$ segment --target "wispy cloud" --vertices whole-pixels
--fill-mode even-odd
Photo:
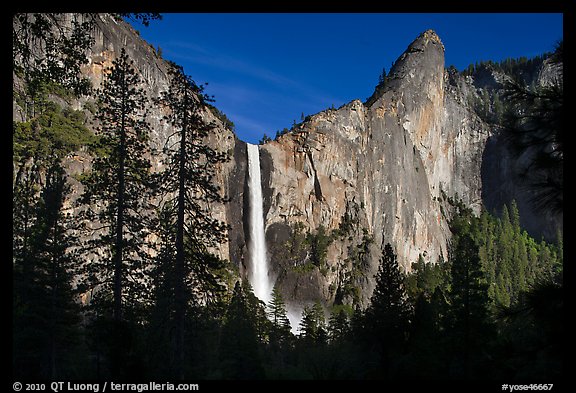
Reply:
[[[264,89],[260,89],[254,86],[249,86],[231,83],[230,84],[216,83],[210,83],[206,91],[215,97],[216,103],[224,99],[228,104],[243,106],[259,106],[264,112],[276,107],[303,107],[329,105],[338,101],[331,102],[326,96],[315,96],[294,94],[294,92],[284,90]]]
[[[236,113],[229,113],[227,116],[236,124],[246,129],[251,129],[255,131],[260,134],[263,132],[269,132],[269,128],[270,126],[260,121],[256,121],[252,118],[247,117]]]
[[[271,132],[272,126],[261,121],[255,120],[255,118],[249,117],[232,112],[227,113],[227,117],[231,119],[234,123],[237,129],[242,129],[242,139],[247,142],[255,144],[262,138],[263,134],[267,134],[272,137]]]
[[[238,58],[219,53],[197,44],[193,43],[172,42],[171,45],[180,49],[170,53],[172,57],[194,64],[208,65],[219,69],[244,75],[259,79],[279,85],[289,86],[292,85],[297,85],[297,82],[266,68]],[[187,49],[188,53],[183,53],[181,49]]]
[[[217,105],[235,124],[238,135],[244,140],[251,143],[257,143],[265,133],[272,137],[277,130],[291,126],[293,122],[300,119],[301,113],[308,115],[316,113],[333,105],[339,106],[344,103],[342,99],[334,97],[306,82],[294,79],[251,60],[222,53],[208,47],[191,42],[173,42],[163,50],[170,58],[185,66],[186,72],[190,72],[195,79],[199,77],[210,82],[205,92],[214,96]],[[218,78],[214,78],[214,69],[221,73]]]
[[[170,56],[181,61],[184,61],[190,64],[198,64],[213,67],[233,74],[237,74],[259,80],[275,86],[273,90],[281,93],[286,91],[283,98],[297,94],[302,98],[299,101],[310,103],[311,101],[315,106],[322,105],[329,105],[337,103],[341,100],[337,98],[318,90],[307,84],[281,74],[275,71],[249,61],[217,52],[209,48],[190,42],[171,42],[171,46],[179,49],[169,51]]]

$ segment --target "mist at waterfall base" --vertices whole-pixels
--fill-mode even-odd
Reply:
[[[261,178],[259,151],[259,146],[247,143],[249,190],[250,215],[249,219],[250,231],[250,240],[248,246],[251,257],[251,270],[249,276],[249,280],[253,288],[255,295],[267,305],[270,303],[274,283],[270,275],[265,238],[265,232]],[[286,303],[287,315],[291,325],[291,329],[292,333],[297,334],[298,327],[300,323],[302,308],[297,306]]]

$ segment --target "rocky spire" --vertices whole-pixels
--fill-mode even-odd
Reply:
[[[436,33],[432,30],[427,30],[419,35],[408,47],[404,53],[397,59],[389,74],[389,79],[402,79],[407,76],[410,77],[417,69],[419,74],[427,73],[431,73],[443,72],[444,66],[444,46]]]
[[[405,91],[416,94],[426,88],[432,83],[442,83],[444,68],[444,46],[438,35],[432,30],[427,30],[422,33],[411,43],[403,54],[396,60],[389,73],[385,83],[377,86],[372,96],[367,100],[366,104],[370,107],[387,91]]]

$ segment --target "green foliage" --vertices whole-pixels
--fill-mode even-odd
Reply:
[[[403,283],[404,278],[400,270],[396,256],[390,243],[382,246],[382,254],[377,274],[375,275],[376,283],[368,308],[363,313],[359,310],[355,311],[350,323],[353,341],[358,347],[358,351],[364,351],[364,369],[367,365],[370,370],[365,372],[378,372],[379,378],[389,378],[395,374],[395,359],[399,353],[403,352],[407,342],[412,312],[412,307],[409,302]]]
[[[268,306],[268,317],[272,324],[270,331],[270,344],[279,347],[281,347],[289,341],[291,335],[290,328],[291,330],[290,322],[288,318],[285,304],[281,294],[277,286],[275,286],[272,293],[272,298]]]
[[[250,311],[245,295],[239,282],[237,282],[229,305],[226,314],[224,323],[222,329],[220,347],[220,367],[223,379],[255,379],[263,377],[263,371],[260,360],[258,349],[258,343],[256,329],[253,323],[253,317]]]
[[[155,102],[168,110],[165,119],[175,131],[166,141],[164,162],[167,168],[158,175],[159,192],[162,196],[160,219],[166,223],[159,235],[163,240],[161,254],[170,286],[163,295],[169,298],[171,309],[167,309],[169,319],[174,323],[175,339],[172,345],[174,375],[178,378],[183,378],[185,323],[186,316],[190,303],[211,302],[218,298],[224,290],[222,283],[226,274],[224,262],[209,252],[209,248],[217,246],[225,240],[227,225],[214,218],[209,208],[212,203],[223,203],[227,200],[220,194],[220,188],[213,182],[217,165],[228,160],[227,154],[219,152],[208,145],[206,140],[216,127],[214,122],[206,123],[201,115],[211,99],[203,93],[203,86],[199,86],[184,72],[182,67],[171,62],[169,71],[170,85]]]
[[[373,235],[372,237],[364,227],[362,240],[358,245],[351,244],[348,248],[348,257],[346,261],[350,264],[351,268],[350,272],[344,272],[339,286],[336,293],[335,300],[335,304],[341,304],[345,298],[351,298],[354,305],[360,303],[360,282],[366,279],[365,271],[368,267],[370,252],[370,247],[374,242]]]
[[[273,139],[277,140],[283,135],[284,135],[290,132],[291,131],[287,128],[283,128],[281,131],[279,130],[276,131],[275,138]]]
[[[225,128],[229,130],[234,131],[235,129],[235,125],[232,120],[231,120],[221,111],[216,107],[215,106],[210,104],[206,104],[207,108],[209,108],[212,113],[220,120]]]
[[[447,283],[450,273],[448,270],[448,264],[444,262],[441,257],[437,263],[426,262],[421,254],[418,261],[411,264],[412,271],[406,275],[405,282],[406,292],[414,304],[418,298],[422,296],[426,299],[430,300],[438,287],[443,290],[447,290]]]
[[[89,239],[83,247],[84,255],[91,262],[86,264],[82,282],[83,290],[91,292],[90,307],[91,323],[103,324],[111,329],[108,339],[95,343],[95,351],[106,353],[106,360],[112,377],[127,376],[129,363],[138,357],[132,352],[133,344],[128,338],[133,325],[143,322],[145,316],[144,309],[150,304],[151,294],[147,289],[150,282],[147,236],[151,231],[149,199],[152,193],[148,141],[149,126],[145,119],[148,104],[145,92],[139,86],[140,82],[132,63],[123,49],[102,81],[102,89],[98,91],[98,116],[101,126],[99,142],[106,154],[94,158],[91,172],[84,177],[84,192],[78,201],[83,206],[78,217],[91,225],[85,227]],[[91,226],[102,229],[94,231]],[[96,251],[99,257],[92,256]]]
[[[72,284],[79,267],[77,256],[71,250],[74,246],[74,239],[67,230],[72,227],[74,221],[63,213],[63,203],[69,191],[64,171],[57,162],[48,168],[45,184],[38,200],[29,205],[29,214],[34,216],[34,220],[22,224],[27,225],[26,232],[17,234],[23,242],[19,244],[15,242],[14,269],[13,325],[14,375],[19,377],[48,379],[55,378],[70,378],[79,367],[77,357],[81,348],[80,331],[80,310],[75,298],[77,294]],[[24,217],[15,215],[14,220],[19,221]]]
[[[320,225],[317,229],[315,234],[309,233],[307,235],[306,240],[310,247],[310,257],[311,263],[315,266],[319,268],[325,267],[326,263],[327,254],[327,250],[333,240],[333,236],[330,234],[328,234],[324,226]]]
[[[85,118],[83,112],[60,108],[57,104],[52,103],[42,114],[28,122],[14,123],[13,136],[13,160],[20,161],[33,157],[39,160],[45,160],[51,156],[63,157],[67,154],[93,142],[95,138],[92,132],[84,126]]]
[[[306,255],[308,246],[306,240],[306,235],[304,232],[304,226],[301,222],[297,222],[290,227],[290,235],[288,240],[281,245],[282,249],[286,251],[283,253],[285,256],[285,268],[298,271],[298,269],[303,269],[304,264],[300,264]],[[311,263],[306,265],[310,265],[310,269],[315,268]]]
[[[404,279],[399,267],[396,255],[388,242],[383,248],[383,252],[376,278],[376,286],[371,298],[370,305],[366,311],[366,324],[369,330],[373,331],[374,336],[378,338],[382,351],[388,351],[387,346],[401,344],[405,339],[406,332],[409,324],[411,309],[404,286]]]
[[[343,216],[340,222],[338,229],[334,231],[333,236],[336,237],[344,238],[348,236],[358,229],[359,225],[359,218],[360,206],[354,201],[347,203],[345,211]]]
[[[343,308],[332,311],[328,324],[328,336],[331,343],[337,343],[342,341],[347,340],[350,333],[350,328],[349,313]]]
[[[382,86],[384,85],[386,81],[386,77],[387,75],[385,67],[382,70],[381,74],[379,76],[378,86]]]
[[[300,340],[303,340],[306,345],[311,345],[313,346],[326,344],[327,339],[326,322],[323,308],[319,303],[315,303],[311,306],[305,306],[302,312],[301,322],[299,327],[300,335]]]
[[[315,233],[309,232],[304,233],[304,225],[299,222],[292,225],[290,237],[282,246],[285,256],[285,260],[283,263],[286,269],[301,273],[306,273],[316,269],[326,272],[327,266],[327,252],[328,248],[334,239],[333,233],[328,233],[323,225],[319,226]]]
[[[85,126],[86,118],[84,112],[62,107],[49,99],[50,94],[69,99],[73,94],[54,82],[37,82],[35,86],[28,86],[25,92],[15,93],[16,101],[24,111],[26,122],[13,122],[13,160],[19,162],[24,161],[33,157],[40,162],[45,161],[52,157],[62,158],[67,154],[91,143],[95,140],[93,133]]]
[[[535,207],[546,212],[559,213],[563,212],[563,149],[564,141],[563,102],[564,98],[563,87],[563,75],[561,71],[556,78],[546,85],[534,87],[528,87],[520,81],[513,80],[506,83],[503,97],[509,104],[504,113],[503,126],[503,134],[511,151],[518,156],[524,156],[526,162],[523,169],[530,172],[530,188],[533,193],[532,202]],[[562,65],[561,51],[555,61]]]
[[[564,301],[565,297],[561,283],[556,282],[548,278],[542,280],[521,296],[519,301],[509,307],[502,307],[496,311],[496,319],[499,329],[495,360],[502,365],[496,372],[495,378],[499,378],[505,374],[519,379],[540,378],[554,379],[563,377],[563,356],[565,352]]]
[[[21,61],[14,71],[30,85],[14,95],[26,121],[13,124],[14,163],[13,192],[13,376],[18,379],[149,378],[167,379],[326,378],[351,379],[380,378],[401,379],[500,378],[553,380],[562,375],[563,333],[562,238],[554,245],[532,239],[520,226],[520,213],[515,203],[503,209],[499,219],[485,212],[478,218],[456,198],[441,197],[452,205],[450,224],[453,235],[448,261],[426,262],[424,253],[412,266],[412,272],[404,278],[391,245],[384,246],[373,297],[366,311],[360,309],[359,285],[365,277],[374,236],[358,226],[363,205],[349,204],[338,229],[329,233],[323,225],[308,233],[302,224],[293,226],[284,247],[283,269],[326,271],[328,249],[335,238],[348,242],[348,269],[339,271],[337,294],[328,323],[320,303],[305,308],[298,338],[291,335],[284,300],[276,287],[268,308],[254,295],[248,283],[236,284],[232,292],[224,291],[235,280],[226,263],[207,251],[223,241],[225,229],[204,206],[226,202],[213,182],[214,167],[225,161],[226,155],[209,149],[203,142],[215,125],[202,122],[198,114],[210,106],[201,89],[175,65],[171,73],[172,85],[155,104],[162,106],[175,133],[163,157],[167,170],[156,179],[150,176],[145,99],[124,52],[106,78],[96,106],[89,100],[84,109],[98,116],[102,127],[96,137],[86,129],[84,113],[63,108],[49,100],[55,95],[69,101],[79,83],[50,59],[26,53],[26,41],[53,26],[60,16],[15,15],[17,34],[27,25],[32,35],[15,37],[15,52],[36,69],[28,72]],[[93,170],[81,176],[86,192],[80,199],[86,212],[70,218],[63,213],[69,190],[59,161],[67,154],[88,145],[95,156]],[[500,96],[488,95],[484,109],[497,115]],[[55,56],[65,65],[74,58],[72,48]],[[64,41],[50,33],[42,42],[52,42],[57,50]],[[91,304],[80,312],[79,294]],[[157,248],[149,248],[146,237],[155,236]],[[121,109],[114,103],[122,100],[126,105]],[[228,118],[213,111],[226,124]],[[81,42],[81,35],[67,42]]]
[[[488,320],[488,283],[482,268],[477,245],[470,234],[465,233],[461,235],[457,234],[452,243],[450,258],[451,264],[451,281],[450,302],[454,328],[465,335],[464,340],[470,340],[470,333],[481,333]]]
[[[457,207],[457,213],[451,221],[451,227],[456,237],[468,234],[474,238],[478,245],[478,254],[489,286],[488,291],[492,307],[508,306],[519,300],[520,294],[528,290],[542,277],[554,278],[561,274],[562,266],[558,254],[558,247],[548,244],[543,241],[539,242],[529,236],[520,226],[519,211],[514,200],[509,208],[504,206],[501,218],[497,218],[484,211],[480,217],[475,217],[471,211],[461,206]]]
[[[123,50],[104,80],[98,96],[99,102],[98,116],[102,125],[99,142],[105,147],[110,154],[94,158],[92,171],[86,175],[84,193],[79,201],[87,208],[84,212],[86,220],[94,222],[108,229],[96,233],[87,244],[87,254],[98,247],[104,254],[103,258],[88,265],[89,271],[85,284],[87,289],[98,289],[97,294],[92,300],[94,305],[102,301],[100,314],[105,314],[104,309],[111,306],[115,314],[121,314],[120,303],[122,308],[138,308],[140,303],[150,294],[144,288],[147,277],[144,273],[142,260],[144,256],[145,238],[150,231],[146,218],[147,204],[145,196],[150,194],[150,161],[146,158],[149,126],[145,121],[146,95],[142,89],[138,89],[139,79],[126,53]],[[110,299],[106,296],[114,292],[114,305],[108,304]]]
[[[214,131],[215,123],[205,123],[201,115],[202,110],[208,105],[209,98],[203,94],[203,87],[198,85],[188,76],[183,73],[182,67],[173,64],[170,70],[171,82],[168,90],[162,93],[156,103],[167,106],[170,113],[164,117],[176,131],[166,143],[164,161],[166,168],[160,175],[161,192],[167,196],[167,207],[174,220],[178,220],[177,227],[187,233],[179,235],[189,239],[191,247],[203,253],[209,247],[216,246],[225,240],[226,225],[212,217],[208,208],[196,202],[202,201],[208,204],[226,202],[214,180],[217,165],[230,159],[226,153],[219,152],[207,145],[206,138]],[[184,229],[183,214],[187,215],[197,224]],[[176,197],[170,197],[171,193],[176,193]],[[175,149],[169,148],[176,145]]]
[[[162,15],[158,13],[115,13],[111,15],[117,19],[126,18],[130,20],[140,22],[143,26],[148,27],[151,21],[158,20],[162,20]]]
[[[561,41],[554,52],[532,58],[506,59],[498,63],[488,61],[469,66],[462,74],[479,76],[491,70],[506,74],[500,90],[487,86],[480,89],[479,94],[471,93],[468,99],[471,106],[483,120],[496,126],[510,150],[518,156],[523,156],[523,171],[530,172],[531,201],[536,208],[556,214],[563,210],[563,144],[564,140],[563,129],[563,74],[560,66],[558,75],[543,85],[538,85],[538,75],[545,60],[551,64],[563,65],[563,46]]]
[[[268,135],[264,133],[261,139],[258,144],[261,145],[265,144],[271,141],[272,140]]]
[[[499,62],[495,62],[490,60],[484,61],[479,61],[473,64],[470,64],[467,68],[462,71],[462,74],[466,76],[471,76],[476,74],[482,70],[490,67],[498,71],[515,78],[516,79],[521,77],[529,71],[534,69],[541,65],[545,59],[551,56],[550,52],[540,55],[531,58],[524,57],[516,58],[507,58]]]

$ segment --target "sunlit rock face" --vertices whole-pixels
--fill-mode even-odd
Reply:
[[[269,243],[281,243],[290,237],[291,227],[298,221],[313,233],[321,225],[329,232],[338,230],[347,216],[354,215],[356,227],[348,234],[333,241],[327,249],[326,267],[303,273],[284,265],[277,266],[278,279],[286,296],[309,302],[317,298],[336,302],[343,285],[351,284],[360,288],[356,299],[365,304],[371,293],[382,242],[390,242],[395,248],[402,266],[407,270],[420,254],[434,263],[440,255],[447,256],[446,244],[450,234],[440,206],[443,192],[450,197],[456,193],[477,210],[480,206],[481,188],[480,170],[483,148],[490,131],[466,105],[458,86],[451,85],[444,67],[444,46],[434,31],[426,31],[415,40],[396,62],[390,72],[385,86],[378,89],[366,104],[356,100],[336,110],[328,110],[315,115],[275,141],[267,143],[262,148],[269,156],[265,171],[269,172],[266,191],[268,236]],[[363,260],[351,257],[351,248],[357,248],[366,232],[373,239]],[[284,247],[272,248],[271,260],[283,260]],[[346,294],[344,301],[350,301],[354,294]],[[352,283],[347,280],[350,275],[356,275]]]

